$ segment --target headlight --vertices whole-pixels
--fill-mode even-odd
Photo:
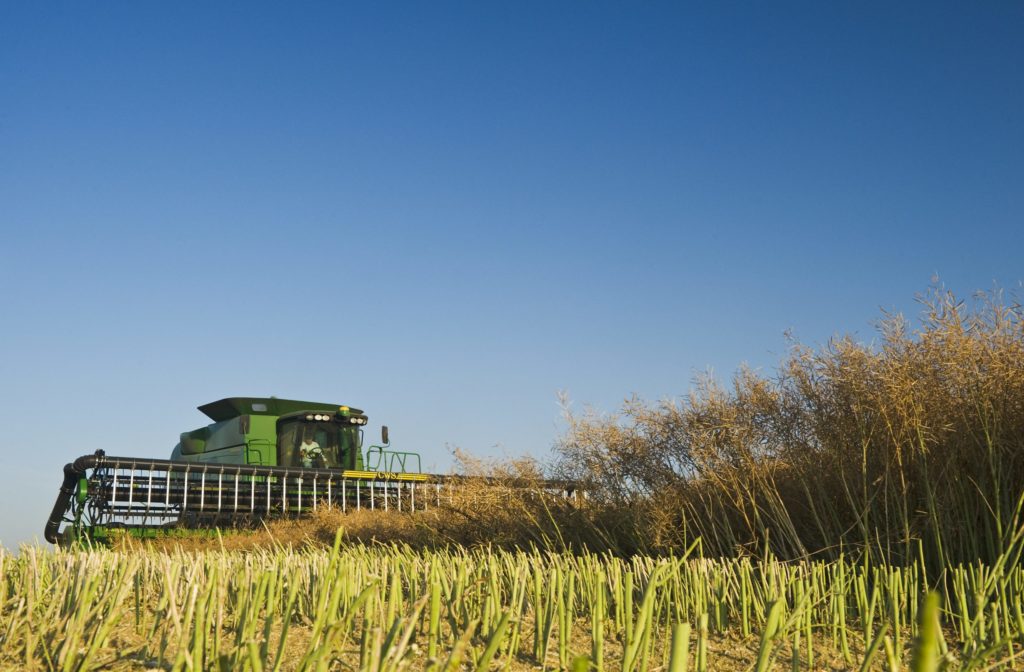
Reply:
[[[314,419],[315,418],[311,415],[307,415],[306,418],[307,421],[310,421]]]

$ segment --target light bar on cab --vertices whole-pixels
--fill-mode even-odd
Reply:
[[[304,417],[306,421],[330,421],[334,419],[330,414],[308,414]],[[348,417],[347,419],[349,424],[363,425],[367,424],[367,419],[359,417]]]

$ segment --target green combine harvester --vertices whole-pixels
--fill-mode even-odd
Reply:
[[[390,449],[387,427],[382,427],[381,444],[362,449],[367,417],[361,410],[342,405],[269,398],[230,397],[198,407],[213,423],[183,434],[168,460],[108,456],[102,451],[79,458],[64,467],[64,480],[45,529],[46,541],[63,544],[86,538],[102,542],[115,530],[139,537],[151,537],[170,529],[204,530],[252,525],[268,518],[307,514],[326,504],[341,509],[419,510],[438,505],[456,478],[422,473],[419,454]]]

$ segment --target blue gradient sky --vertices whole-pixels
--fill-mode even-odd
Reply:
[[[390,427],[395,444],[423,453],[429,466],[448,469],[447,444],[490,455],[546,454],[561,428],[556,392],[565,389],[577,403],[613,411],[631,393],[651,399],[681,395],[707,366],[726,376],[744,362],[768,372],[786,348],[784,330],[814,344],[845,331],[870,339],[880,308],[915,312],[914,297],[937,275],[956,292],[1021,285],[1024,236],[1024,6],[1017,2],[963,3],[376,3],[362,8],[340,3],[6,3],[0,5],[0,409],[3,425],[0,543],[10,547],[40,535],[65,462],[101,447],[111,453],[166,457],[181,431],[205,424],[195,405],[232,395],[271,395],[354,404]]]

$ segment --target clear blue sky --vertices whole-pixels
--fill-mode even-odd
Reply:
[[[870,338],[881,307],[914,313],[913,297],[936,275],[961,295],[998,284],[1014,291],[1024,277],[1024,5],[1018,2],[954,3],[364,3],[3,3],[0,8],[0,406],[3,428],[0,542],[9,547],[39,535],[66,461],[101,447],[113,453],[167,457],[180,432],[205,424],[195,405],[232,395],[269,395],[352,404],[368,411],[373,434],[386,422],[397,445],[422,452],[433,468],[448,469],[447,443],[482,454],[546,454],[561,428],[555,393],[566,389],[577,404],[613,411],[631,393],[651,399],[681,395],[707,366],[726,376],[744,361],[768,372],[786,348],[785,329],[814,344],[846,331]]]

